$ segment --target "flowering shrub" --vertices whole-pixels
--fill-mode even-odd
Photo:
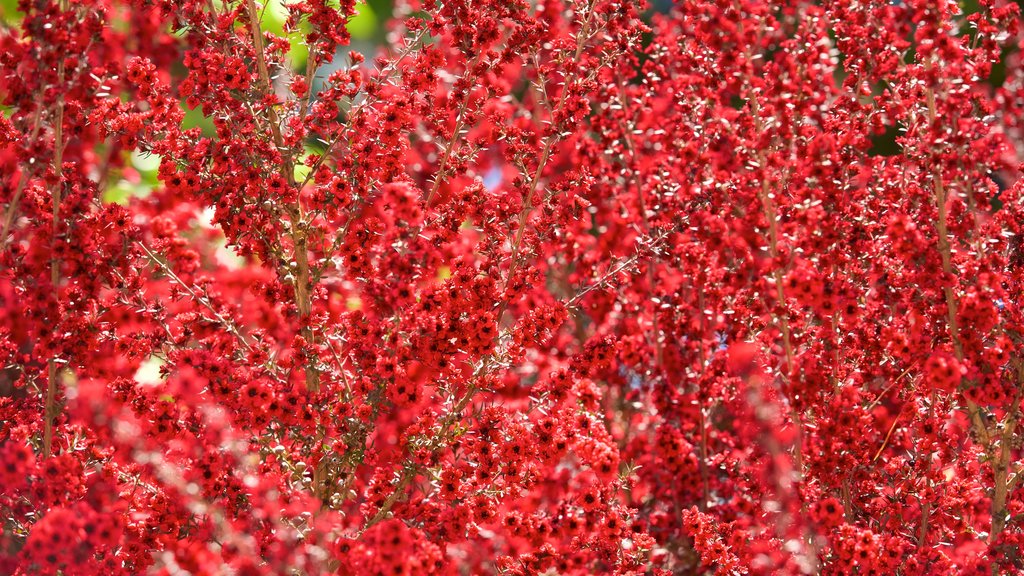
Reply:
[[[1024,392],[1024,183],[1024,70],[1017,4],[1000,1],[686,1],[664,6],[617,0],[400,0],[387,22],[385,47],[373,54],[347,49],[354,1],[154,0],[20,0],[0,34],[0,303],[0,574],[1007,574],[1024,572],[1021,409]],[[277,31],[268,27],[268,10],[283,14]]]

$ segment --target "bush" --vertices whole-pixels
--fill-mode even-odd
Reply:
[[[317,0],[258,4],[253,0],[21,0],[0,31],[0,225],[0,574],[1009,574],[1023,571],[1020,419],[1024,377],[1022,133],[1024,84],[1017,5],[1004,2],[679,2],[669,6],[607,0],[537,1],[401,0],[383,22],[382,46],[349,43],[354,24],[372,37],[372,6]]]

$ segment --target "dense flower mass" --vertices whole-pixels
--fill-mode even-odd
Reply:
[[[1024,464],[1021,423],[1024,394],[1024,46],[1018,4],[1004,0],[690,0],[671,3],[621,0],[350,0],[4,0],[0,18],[0,574],[120,575],[723,574],[1024,574]],[[379,44],[355,41],[376,5]]]

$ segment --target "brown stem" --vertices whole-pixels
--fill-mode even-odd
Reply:
[[[627,166],[629,168],[630,180],[637,190],[639,214],[642,221],[645,233],[649,236],[651,231],[647,208],[647,202],[643,184],[638,176],[636,168],[638,160],[638,154],[632,136],[636,124],[634,120],[628,127],[619,118],[618,123],[629,156]],[[653,298],[649,298],[652,306],[652,312],[653,346],[655,350],[655,365],[660,370],[664,362],[664,354],[658,316],[659,306]],[[654,291],[656,284],[655,265],[659,262],[656,253],[646,267],[647,272],[648,290]],[[621,73],[616,76],[624,110],[633,110],[634,108],[628,97]],[[700,309],[702,314],[703,308],[701,304]]]
[[[700,464],[699,468],[702,482],[702,497],[699,508],[702,511],[706,511],[710,501],[710,491],[709,472],[707,464],[708,452],[707,424],[705,410],[703,406],[699,406],[700,417],[699,421],[700,431]]]
[[[517,266],[520,247],[526,225],[529,215],[532,210],[532,197],[535,191],[540,178],[541,173],[545,166],[549,156],[553,138],[549,138],[546,142],[539,160],[538,165],[533,178],[527,192],[523,208],[520,213],[518,220],[518,228],[512,246],[509,271],[505,284],[506,289],[513,279]]]
[[[930,500],[924,502],[922,506],[922,516],[918,536],[918,548],[924,547],[929,528],[929,522],[932,503]]]
[[[448,163],[456,144],[460,139],[460,134],[463,128],[464,116],[469,100],[469,94],[467,93],[462,102],[457,113],[456,122],[452,136],[446,144],[440,164],[432,186],[428,194],[423,206],[427,209],[435,196],[444,178]]]
[[[1011,453],[1011,445],[1012,437],[1015,426],[1015,421],[1008,423],[1000,437],[999,443],[998,454],[993,464],[994,478],[994,493],[991,505],[991,529],[989,535],[989,543],[993,543],[1005,527],[1006,521],[1007,504],[1010,488],[1007,480]]]
[[[405,488],[414,479],[416,472],[415,468],[410,466],[405,468],[394,488],[380,508],[367,522],[362,531],[364,531],[384,519],[393,506],[397,503]],[[441,428],[428,445],[428,451],[432,452],[441,446],[445,441],[449,431],[465,408],[479,389],[472,385],[453,407],[447,416]]]
[[[941,256],[943,272],[948,277],[952,277],[954,272],[951,261],[951,246],[949,238],[947,221],[948,215],[946,204],[947,197],[941,174],[937,167],[933,173],[934,187],[934,199],[938,214],[936,222],[936,226],[938,237],[938,248]],[[945,301],[947,306],[947,321],[955,356],[959,360],[963,360],[963,349],[960,337],[957,318],[958,306],[957,298],[952,286],[946,285],[943,289]],[[991,443],[991,437],[986,424],[981,414],[980,407],[970,399],[966,398],[969,416],[974,431],[980,442],[988,449]],[[929,89],[929,110],[934,110],[934,97]],[[934,111],[929,114],[934,115]]]
[[[793,372],[794,362],[794,353],[792,344],[791,331],[785,306],[784,280],[781,268],[773,265],[772,277],[776,287],[776,303],[780,310],[775,318],[781,332],[786,361],[786,378],[787,382]],[[778,242],[778,229],[777,214],[770,183],[766,174],[762,174],[760,196],[764,218],[768,221],[769,251],[773,261],[779,257]],[[790,416],[796,432],[793,442],[793,461],[795,473],[794,485],[799,486],[804,481],[804,461],[802,448],[803,436],[803,426],[802,415],[790,398]],[[767,128],[761,115],[759,101],[753,90],[750,97],[751,109],[758,134],[764,134]],[[807,556],[810,562],[817,565],[817,547],[813,533],[809,529],[803,536],[809,548]],[[758,153],[758,166],[762,171],[767,168],[767,150],[761,149]],[[799,493],[798,487],[796,496],[800,503],[800,512],[805,518],[808,514],[807,505]]]
[[[995,440],[986,423],[979,406],[970,399],[965,399],[973,431],[985,449],[993,468],[993,496],[991,502],[991,527],[989,533],[989,543],[994,542],[1005,527],[1007,514],[1007,503],[1011,487],[1008,476],[1013,436],[1016,426],[1016,410],[1007,415],[1003,427]],[[947,278],[953,277],[954,272],[951,260],[951,246],[948,229],[947,196],[940,169],[937,164],[933,172],[934,188],[934,199],[937,211],[936,229],[943,271]],[[946,285],[943,290],[947,308],[947,320],[955,355],[958,360],[963,360],[964,356],[957,319],[958,301],[952,286]],[[934,125],[938,118],[934,91],[930,89],[925,93],[930,125]],[[973,197],[968,198],[973,212]],[[998,447],[994,441],[998,439]]]
[[[877,461],[880,457],[888,444],[899,420],[900,414],[901,413],[897,413],[882,443],[876,452],[873,458],[872,457],[872,462]]]
[[[6,243],[8,237],[8,233],[14,220],[21,197],[27,183],[29,177],[29,173],[27,169],[23,167],[15,192],[9,205],[4,219],[2,231],[0,231],[0,245]]]
[[[994,478],[994,492],[991,507],[992,524],[989,536],[989,543],[994,543],[1006,525],[1008,512],[1007,504],[1020,474],[1019,469],[1013,477],[1009,476],[1014,435],[1020,414],[1019,408],[1020,402],[1020,389],[1018,395],[1013,399],[1011,411],[1007,414],[1004,425],[999,437],[999,449],[993,464]],[[1024,362],[1018,361],[1015,366],[1018,386],[1024,383]]]
[[[55,255],[58,235],[60,231],[60,207],[62,199],[63,157],[63,134],[64,104],[63,89],[65,70],[63,57],[58,63],[58,75],[59,91],[57,106],[57,116],[54,127],[55,135],[54,166],[56,182],[52,194],[52,228],[51,251]],[[47,369],[47,383],[44,408],[43,458],[47,458],[52,454],[53,425],[58,412],[55,399],[59,373],[56,358],[49,358]],[[50,262],[50,279],[55,301],[59,299],[60,258],[53,256]],[[55,319],[54,324],[60,323]]]
[[[699,424],[700,428],[700,464],[699,468],[702,482],[702,499],[700,509],[705,512],[710,502],[710,476],[707,463],[708,456],[707,417],[706,410],[698,388],[698,408],[700,412]],[[704,306],[703,290],[698,286],[697,296],[698,300],[698,309],[701,330],[698,345],[699,358],[701,365],[701,381],[706,368],[706,357],[704,349],[704,337],[705,331],[703,310]]]
[[[844,516],[848,524],[854,524],[854,517],[852,505],[852,497],[849,476],[843,478],[841,489],[841,495],[844,508]]]
[[[781,333],[786,361],[787,379],[793,370],[794,358],[790,327],[785,307],[784,279],[780,267],[773,267],[772,275],[776,288],[776,303],[781,310],[776,318]],[[777,259],[779,255],[777,213],[769,181],[766,177],[762,177],[760,196],[764,216],[768,222],[769,252],[772,259]],[[796,437],[794,441],[794,462],[799,481],[803,476],[802,433],[802,416],[794,405],[791,409],[791,418],[796,428]],[[760,114],[759,104],[756,96],[751,96],[752,109],[759,133],[763,133],[765,126]],[[766,166],[766,151],[762,150],[758,155],[758,165],[763,168]]]
[[[311,313],[310,272],[308,258],[308,240],[301,202],[298,197],[294,206],[287,207],[286,212],[291,225],[294,270],[289,271],[293,274],[296,305],[301,325],[301,334],[309,346],[315,345],[315,336],[309,324],[309,317]],[[274,93],[273,85],[264,53],[263,36],[257,11],[254,0],[247,0],[247,8],[257,67],[266,96],[271,97]],[[275,146],[282,155],[281,174],[290,185],[294,185],[294,172],[291,152],[284,144],[280,126],[280,119],[274,106],[270,105],[266,107],[267,118]],[[319,371],[313,362],[307,361],[305,368],[305,387],[311,392],[318,392],[320,385]]]
[[[247,0],[247,7],[250,26],[258,72],[265,91],[264,96],[273,97],[275,93],[264,51],[263,34],[260,24],[260,18],[254,0]],[[274,142],[283,157],[282,174],[290,183],[293,179],[290,155],[286,154],[280,127],[280,119],[273,105],[269,105],[266,110],[270,128]]]
[[[506,289],[512,280],[518,264],[518,258],[522,239],[528,219],[533,207],[532,200],[544,168],[550,155],[552,147],[557,138],[557,128],[549,137],[545,138],[545,144],[540,157],[533,177],[530,183],[518,221],[518,228],[512,245],[510,269],[505,284]],[[589,35],[590,19],[594,11],[590,10],[587,14],[580,31],[577,35],[577,43],[573,61],[578,62]],[[551,112],[552,120],[563,111],[571,82],[565,81],[556,109]]]
[[[307,92],[306,96],[302,101],[299,116],[300,121],[304,122],[311,105],[314,94],[313,91],[313,84],[315,73],[317,69],[315,58],[317,53],[310,51],[307,56],[306,63],[306,68],[305,81]]]
[[[214,315],[215,319],[243,345],[248,350],[252,350],[253,348],[236,324],[219,313],[215,306],[205,297],[197,293],[189,284],[185,282],[162,260],[147,247],[143,242],[139,241],[137,244],[152,262],[157,266],[176,284],[188,293],[192,298],[196,302],[208,309]]]
[[[0,232],[0,246],[6,243],[10,229],[16,215],[21,196],[26,186],[30,176],[30,172],[27,168],[23,166],[19,180],[15,192],[7,209],[3,224],[2,232]],[[34,112],[33,126],[27,142],[35,142],[41,127],[42,106],[41,106]]]

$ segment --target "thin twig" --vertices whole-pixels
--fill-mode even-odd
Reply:
[[[57,254],[56,245],[60,229],[60,209],[62,198],[63,174],[63,157],[64,137],[63,132],[64,110],[64,94],[65,68],[63,58],[58,63],[58,77],[57,116],[54,127],[55,139],[54,159],[55,183],[52,195],[52,228],[50,272],[50,278],[54,299],[59,301],[59,285],[61,261]],[[59,371],[56,358],[52,357],[47,362],[47,383],[44,410],[43,458],[48,458],[52,452],[53,428],[57,410],[55,398]],[[66,1],[62,0],[61,9],[66,10]],[[55,319],[54,324],[59,325],[59,319]]]

